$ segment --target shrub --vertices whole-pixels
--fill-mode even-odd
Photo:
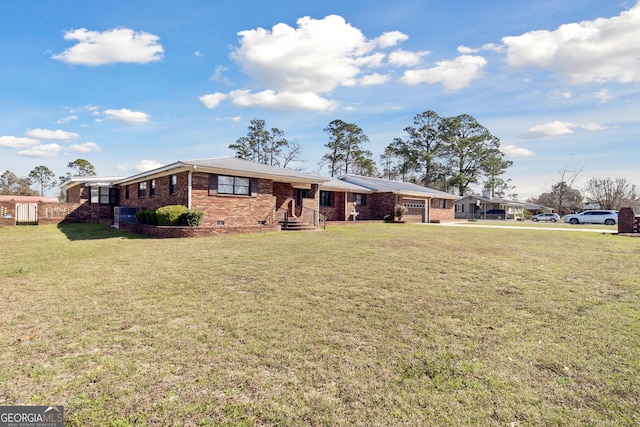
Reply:
[[[181,205],[169,205],[157,209],[155,212],[157,217],[157,221],[158,225],[179,225],[179,219],[184,213],[188,211],[188,207]]]
[[[384,214],[383,220],[386,222],[393,222],[394,218],[395,217],[391,214],[386,214],[385,216]]]
[[[407,211],[407,208],[402,205],[396,205],[394,209],[395,218],[396,216],[399,222],[401,220],[403,216]]]
[[[204,217],[204,212],[199,210],[192,210],[190,209],[185,212],[181,214],[178,221],[180,225],[184,225],[192,227],[196,227],[201,225],[203,221]]]
[[[155,210],[141,210],[135,213],[135,215],[138,222],[138,223],[142,224],[157,225],[158,222],[156,212]]]

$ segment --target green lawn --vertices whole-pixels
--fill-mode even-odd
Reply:
[[[392,425],[623,426],[640,424],[640,239],[598,233],[389,224],[332,226],[320,232],[287,232],[186,239],[147,239],[98,225],[0,227],[0,405],[64,405],[67,425],[386,426]]]

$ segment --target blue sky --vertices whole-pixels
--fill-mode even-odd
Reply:
[[[624,178],[640,186],[638,136],[640,132],[640,3],[634,1],[570,0],[492,0],[482,1],[420,0],[393,2],[375,0],[274,2],[270,0],[222,2],[202,1],[44,1],[0,1],[0,168],[24,177],[37,165],[47,165],[57,176],[67,174],[66,164],[80,157],[89,160],[101,176],[125,176],[179,160],[233,156],[227,146],[246,134],[250,119],[259,118],[284,131],[287,139],[301,144],[304,161],[296,165],[323,176],[329,172],[318,167],[328,136],[322,131],[334,118],[357,124],[370,139],[369,148],[377,162],[384,149],[422,111],[433,110],[442,116],[470,114],[501,140],[502,150],[514,164],[507,174],[521,200],[548,190],[563,170],[581,170],[578,188],[592,177]]]

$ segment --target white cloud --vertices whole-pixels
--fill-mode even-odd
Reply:
[[[158,161],[152,160],[142,160],[137,164],[136,169],[137,170],[141,172],[145,172],[163,166],[163,164],[156,162]]]
[[[491,51],[501,53],[505,51],[505,46],[500,44],[489,43],[482,45],[482,50],[487,51]]]
[[[225,83],[226,84],[230,84],[230,81],[223,75],[229,68],[225,66],[216,66],[215,69],[214,73],[209,79],[210,81],[221,82]]]
[[[218,118],[214,119],[217,121],[227,121],[236,122],[240,122],[241,118],[240,116],[235,116],[231,117],[226,117]]]
[[[487,62],[482,56],[462,55],[451,61],[443,61],[437,62],[435,67],[429,68],[405,71],[401,80],[404,84],[415,85],[422,83],[442,83],[447,90],[458,90],[468,86],[472,80],[478,78]]]
[[[376,45],[383,48],[391,47],[396,45],[404,41],[408,40],[408,36],[399,31],[393,31],[389,32],[386,32],[377,38],[373,40]]]
[[[519,36],[505,37],[501,40],[507,46],[507,62],[512,67],[533,66],[551,69],[560,74],[569,77],[575,84],[612,81],[623,83],[640,82],[640,68],[637,61],[640,56],[640,1],[634,7],[612,18],[599,18],[594,20],[562,25],[553,31],[541,30],[529,32]]]
[[[506,145],[501,147],[501,151],[508,157],[514,158],[521,157],[530,157],[534,155],[533,152],[525,148],[519,147],[512,145]]]
[[[217,107],[222,101],[228,97],[227,94],[216,92],[218,93],[214,93],[201,96],[199,99],[207,108],[212,109]]]
[[[237,90],[230,93],[234,104],[245,107],[252,106],[256,106],[278,110],[286,111],[297,110],[322,111],[331,111],[337,107],[337,103],[322,97],[315,93],[309,92],[304,93],[294,92],[277,92],[270,90],[254,93],[248,90]]]
[[[139,32],[126,28],[116,28],[102,32],[90,31],[84,28],[67,31],[64,36],[64,40],[77,41],[78,43],[60,54],[52,55],[53,59],[73,64],[93,66],[123,62],[144,64],[162,59],[164,51],[158,36],[144,32]]]
[[[572,96],[571,92],[565,91],[567,92],[563,92],[561,95],[563,98],[568,99],[572,98]]]
[[[29,147],[38,144],[38,140],[30,138],[19,137],[11,136],[0,136],[0,147],[15,148],[20,148]]]
[[[431,53],[428,51],[413,52],[399,49],[392,52],[388,55],[388,63],[395,66],[404,66],[406,67],[415,66],[421,63],[423,57],[428,55]]]
[[[462,54],[469,54],[478,53],[481,49],[476,48],[472,48],[462,45],[457,48],[457,51]]]
[[[615,98],[610,92],[608,89],[603,89],[596,93],[595,97],[598,99],[599,103],[606,103],[614,99]]]
[[[119,110],[109,109],[104,111],[104,113],[109,119],[114,120],[126,122],[128,123],[139,124],[147,123],[149,120],[149,115],[143,112],[135,112],[131,110],[123,108]]]
[[[599,124],[595,123],[589,123],[578,126],[582,129],[589,131],[593,131],[604,130],[610,128],[607,126],[603,126]]]
[[[18,152],[18,154],[29,157],[42,157],[47,158],[56,157],[58,153],[62,150],[61,146],[55,143],[50,144],[43,144],[37,145],[25,150]]]
[[[366,75],[359,79],[359,82],[361,86],[366,86],[377,85],[386,83],[389,79],[389,76],[376,73],[372,73],[374,74]]]
[[[545,137],[560,136],[560,135],[571,134],[574,132],[573,130],[577,125],[569,122],[553,121],[542,124],[534,126],[528,129],[528,132],[521,136],[521,137],[529,139]]]
[[[67,132],[62,130],[57,130],[39,129],[34,129],[30,130],[25,134],[29,137],[37,139],[52,140],[68,140],[77,138],[79,135],[75,133],[71,132]]]
[[[275,24],[270,30],[260,28],[239,32],[240,46],[232,52],[232,58],[253,81],[254,86],[265,88],[257,93],[244,89],[229,93],[236,105],[292,110],[330,111],[337,106],[336,102],[325,98],[322,94],[329,93],[338,87],[379,82],[384,79],[369,70],[384,66],[387,54],[379,49],[385,49],[407,40],[408,36],[398,31],[386,32],[374,39],[367,39],[360,30],[349,24],[341,16],[331,15],[322,19],[298,18],[296,29],[284,23]],[[216,106],[221,94],[213,94],[210,104]],[[415,56],[410,60],[415,61]]]
[[[98,144],[93,142],[87,142],[83,144],[75,144],[70,146],[66,148],[67,151],[76,152],[80,152],[85,153],[93,151],[100,151],[100,148]]]
[[[526,139],[545,138],[570,134],[574,134],[574,129],[581,129],[587,131],[596,131],[608,129],[609,127],[595,123],[577,124],[569,122],[553,121],[534,126],[528,129],[528,132],[520,136]]]
[[[92,105],[87,105],[81,107],[68,109],[70,110],[68,111],[73,114],[87,111],[96,114],[100,107]]]
[[[55,122],[57,124],[63,124],[68,123],[75,120],[77,120],[80,118],[76,115],[71,115],[60,119]]]
[[[270,32],[261,28],[239,32],[241,46],[231,55],[251,78],[265,87],[298,92],[326,92],[332,90],[345,80],[354,78],[360,71],[353,61],[363,56],[364,52],[371,49],[360,30],[351,26],[340,16],[332,15],[320,20],[304,17],[297,20],[297,30],[283,23],[275,25]]]

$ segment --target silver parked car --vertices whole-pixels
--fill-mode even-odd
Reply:
[[[596,224],[615,225],[618,221],[618,212],[614,210],[589,210],[574,214],[566,215],[563,219],[565,223],[576,224]]]
[[[535,222],[540,221],[549,221],[553,223],[560,221],[561,217],[556,213],[541,213],[531,217],[531,220]]]

